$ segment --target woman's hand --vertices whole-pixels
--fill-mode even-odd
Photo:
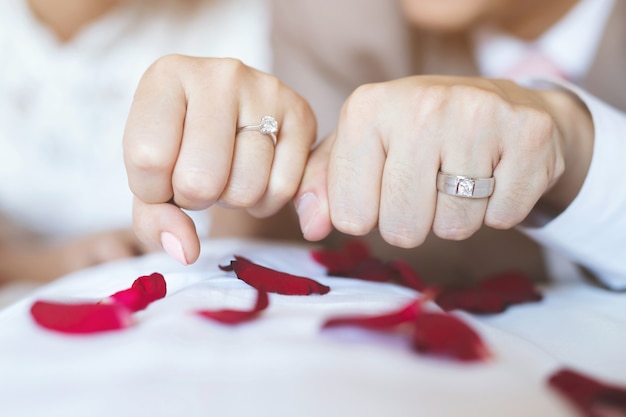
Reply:
[[[456,240],[468,238],[484,224],[497,229],[508,229],[522,222],[539,201],[557,211],[562,211],[578,193],[590,164],[593,144],[593,129],[589,114],[584,107],[566,93],[528,90],[510,81],[432,76],[415,76],[389,82],[362,86],[354,92],[344,105],[336,132],[326,139],[312,154],[296,200],[302,231],[308,240],[317,240],[326,236],[333,227],[349,235],[363,235],[378,227],[383,238],[392,245],[408,248],[420,245],[431,230],[441,238]],[[490,198],[464,198],[437,191],[436,183],[438,171],[475,178],[495,177],[495,189]]]
[[[266,217],[275,213],[293,198],[298,188],[315,135],[316,122],[307,102],[272,76],[248,67],[237,60],[167,56],[160,59],[147,70],[138,87],[129,117],[124,138],[125,160],[131,189],[135,195],[134,227],[141,240],[154,245],[159,244],[183,264],[193,263],[199,255],[199,242],[192,220],[180,209],[201,210],[218,203],[224,207],[245,209],[255,217]],[[263,116],[272,116],[278,121],[277,144],[273,143],[272,138],[257,131],[237,132],[239,126],[258,125]]]

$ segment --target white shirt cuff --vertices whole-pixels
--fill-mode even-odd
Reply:
[[[588,93],[567,82],[548,80],[554,87],[563,88],[575,95],[588,107],[593,120],[595,137],[592,161],[585,181],[578,195],[566,210],[542,227],[519,227],[522,231],[538,242],[550,249],[558,251],[574,262],[586,268],[608,287],[615,290],[626,290],[626,192],[626,184],[622,184],[622,170],[626,160],[626,114],[604,103]]]

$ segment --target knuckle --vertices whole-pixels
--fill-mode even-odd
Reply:
[[[185,205],[183,208],[196,209],[204,208],[213,202],[219,197],[223,182],[222,178],[213,174],[198,171],[194,172],[189,171],[181,174],[175,174],[174,179],[174,193],[177,203]]]
[[[435,235],[442,239],[449,240],[457,241],[464,240],[470,237],[474,234],[476,230],[474,228],[470,228],[466,226],[462,226],[457,224],[452,224],[436,222],[433,226],[433,231]]]
[[[488,214],[485,219],[485,224],[489,227],[496,229],[503,230],[507,230],[512,228],[518,224],[517,218],[503,211],[496,211],[496,212]]]
[[[455,197],[438,203],[435,218],[433,224],[433,233],[440,238],[447,240],[456,240],[454,241],[464,240],[470,237],[481,227],[483,217],[474,207],[472,202],[462,198]]]
[[[221,58],[210,61],[211,70],[214,71],[216,76],[223,81],[222,86],[238,85],[233,83],[240,79],[250,72],[250,68],[244,64],[241,60],[234,58]]]
[[[220,198],[220,201],[233,208],[246,208],[254,206],[259,200],[261,198],[262,192],[252,185],[246,184],[230,185]]]
[[[299,179],[297,180],[292,180],[285,176],[277,176],[273,181],[271,188],[271,194],[270,196],[272,201],[282,205],[293,199],[297,191],[299,183]]]
[[[164,75],[169,75],[173,71],[180,67],[185,62],[190,58],[188,57],[177,54],[169,54],[161,57],[155,60],[148,68],[144,74],[144,79],[151,79],[156,77],[158,78]]]
[[[484,222],[488,227],[501,230],[507,230],[514,227],[524,219],[526,212],[522,212],[516,207],[521,207],[521,204],[513,205],[515,203],[511,202],[500,206],[492,207],[490,206],[486,214]]]
[[[127,144],[125,151],[125,160],[127,165],[143,172],[147,172],[151,173],[158,172],[169,169],[173,163],[171,155],[161,151],[148,140],[146,139],[137,138],[137,139]]]
[[[542,194],[542,190],[546,188],[548,181],[548,177],[536,178],[530,181],[528,180],[529,174],[521,179],[512,183],[509,188],[516,191],[499,197],[496,201],[492,199],[488,205],[484,221],[485,225],[495,229],[505,230],[513,228],[523,221],[530,211],[534,204]]]
[[[290,100],[289,112],[298,123],[304,131],[314,131],[316,128],[316,120],[313,112],[311,107],[308,102],[301,97],[297,95],[294,99]]]
[[[259,72],[255,74],[257,78],[262,78],[262,85],[261,83],[263,89],[262,93],[268,96],[273,97],[278,97],[281,92],[283,91],[284,87],[282,83],[276,76],[265,73]]]
[[[369,218],[371,217],[363,213],[359,213],[339,207],[340,208],[331,208],[331,220],[333,225],[339,232],[354,236],[363,236],[370,232],[375,227],[375,219]]]
[[[401,229],[390,229],[386,227],[380,228],[380,233],[383,240],[393,246],[407,249],[414,248],[421,245],[425,241],[425,236],[420,235],[413,231],[407,228]]]
[[[350,95],[343,106],[342,113],[345,120],[360,120],[370,115],[374,110],[375,112],[376,103],[380,102],[383,88],[381,83],[371,83],[358,86]]]

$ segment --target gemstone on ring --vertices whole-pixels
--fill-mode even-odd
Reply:
[[[480,198],[487,198],[491,196],[495,187],[495,177],[483,178],[479,178],[462,175],[453,175],[440,171],[437,174],[436,187],[438,191],[453,196],[465,198],[471,198],[475,199]]]
[[[279,129],[278,121],[273,117],[268,115],[263,117],[258,125],[249,125],[238,127],[236,132],[238,133],[248,131],[257,131],[262,134],[268,136],[272,139],[273,144],[276,145],[277,141],[277,133]]]
[[[278,123],[276,119],[274,117],[270,116],[264,116],[261,120],[259,127],[259,132],[263,134],[276,134],[278,131]]]
[[[457,196],[468,197],[472,197],[474,193],[475,183],[475,179],[461,177],[457,177],[456,194]]]

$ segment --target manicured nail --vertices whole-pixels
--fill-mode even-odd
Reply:
[[[303,235],[306,236],[308,230],[311,225],[320,211],[320,205],[319,201],[317,197],[314,193],[310,192],[303,195],[298,201],[296,206],[296,210],[299,217],[300,225]]]
[[[183,249],[181,242],[179,239],[169,232],[161,232],[161,243],[164,250],[168,254],[179,262],[183,265],[188,265]]]

